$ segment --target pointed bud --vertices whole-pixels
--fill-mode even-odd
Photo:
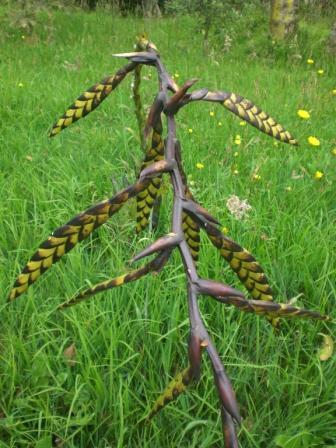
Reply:
[[[189,199],[184,201],[183,208],[186,210],[191,212],[195,217],[200,219],[203,223],[207,221],[214,224],[218,225],[222,224],[215,218],[204,208],[195,202]]]
[[[216,281],[200,279],[197,285],[198,289],[201,294],[208,295],[218,298],[234,297],[245,298],[244,294],[240,291],[236,289]]]
[[[168,86],[169,90],[175,93],[177,92],[179,88],[175,81],[168,75],[167,77],[168,81]]]
[[[146,138],[149,136],[150,132],[153,128],[160,118],[161,112],[163,111],[164,101],[163,103],[164,97],[164,95],[161,91],[157,96],[154,102],[151,107],[146,121],[144,133]]]
[[[114,57],[126,58],[132,61],[132,62],[144,64],[152,64],[157,60],[157,56],[155,53],[147,52],[131,52],[129,53],[125,53],[113,54]]]
[[[215,380],[220,400],[224,408],[237,423],[241,423],[241,418],[238,407],[234,391],[231,384],[229,380],[223,371],[218,371],[220,372],[215,372]]]
[[[171,172],[176,166],[176,162],[173,160],[168,161],[166,160],[160,160],[162,161],[155,162],[147,167],[141,171],[140,175],[140,179],[142,180],[146,178],[147,179],[155,177],[162,173]]]
[[[207,95],[208,91],[207,87],[202,89],[198,90],[191,93],[189,98],[191,102],[192,101],[197,101],[202,99]]]
[[[184,85],[179,89],[177,91],[174,95],[170,98],[165,107],[165,111],[168,112],[173,112],[177,111],[180,106],[180,101],[182,100],[186,93],[189,88],[199,80],[197,79],[192,79],[187,81],[186,81]]]
[[[204,88],[199,90],[198,90],[191,93],[187,93],[184,97],[182,101],[180,102],[181,106],[183,106],[191,102],[192,101],[199,101],[203,99],[207,95],[208,91],[208,89]]]
[[[225,443],[225,447],[235,448],[239,448],[238,441],[236,434],[235,427],[232,418],[228,412],[227,412],[223,406],[221,406],[222,423],[224,436]]]
[[[222,103],[224,101],[228,98],[229,98],[230,94],[225,92],[219,91],[215,91],[211,92],[211,91],[206,94],[206,95],[203,99],[203,100],[208,101],[218,102]]]
[[[163,250],[175,247],[178,245],[182,238],[180,234],[170,233],[160,238],[146,248],[134,257],[131,261],[132,262],[138,261],[139,260],[154,253],[155,252],[163,251]]]
[[[207,346],[207,341],[201,339],[197,333],[193,330],[191,330],[189,341],[188,350],[189,360],[193,377],[197,383],[200,377],[200,373],[202,353],[203,348]]]

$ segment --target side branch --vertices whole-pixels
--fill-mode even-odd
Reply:
[[[49,136],[52,137],[56,135],[76,121],[84,117],[97,108],[108,95],[118,86],[128,73],[132,72],[138,65],[133,62],[119,69],[116,74],[105,78],[101,81],[91,87],[86,91],[72,104],[58,121],[53,126]]]
[[[16,280],[10,294],[9,299],[13,300],[25,292],[31,284],[35,282],[38,278],[64,255],[74,248],[78,243],[86,238],[96,229],[102,225],[114,214],[119,211],[124,204],[131,198],[138,194],[147,187],[149,180],[145,179],[126,188],[110,199],[101,202],[91,207],[73,218],[66,224],[58,228],[42,243],[37,251],[26,265],[21,273]]]
[[[266,316],[272,319],[277,318],[306,318],[326,321],[330,320],[330,317],[311,310],[301,309],[288,304],[255,300],[251,300],[241,297],[235,297],[231,296],[225,297],[211,294],[215,299],[222,303],[232,305],[242,311]]]
[[[203,226],[203,227],[213,245],[219,250],[221,255],[229,264],[232,270],[235,272],[239,279],[251,295],[253,299],[272,301],[273,299],[273,293],[268,280],[262,268],[257,261],[255,257],[237,243],[224,235],[221,231],[211,225]]]
[[[85,290],[73,298],[69,301],[61,305],[60,308],[70,307],[77,304],[86,299],[94,295],[122,285],[131,282],[138,280],[146,275],[151,272],[159,272],[164,266],[168,260],[171,253],[171,251],[162,251],[156,258],[144,266],[135,270],[112,279],[107,280],[99,283],[92,287]]]
[[[163,129],[162,125],[161,114],[163,107],[159,97],[157,97],[150,109],[143,131],[144,139],[146,143],[145,158],[141,166],[140,177],[144,170],[159,161],[163,161],[164,157],[164,144],[162,136]],[[161,201],[160,190],[162,183],[162,177],[160,173],[152,178],[149,185],[142,193],[137,196],[136,232],[139,233],[149,225],[149,218],[152,210],[152,224],[154,229],[157,226]]]
[[[234,93],[217,91],[215,92],[208,92],[206,96],[202,99],[205,101],[217,102],[223,105],[227,109],[248,123],[264,133],[284,143],[288,143],[292,145],[298,145],[298,141],[287,131],[271,117],[265,112],[252,103],[251,101]]]

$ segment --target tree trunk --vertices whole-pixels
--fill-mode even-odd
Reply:
[[[274,39],[279,40],[283,40],[292,36],[297,33],[298,19],[298,0],[272,0],[271,10],[270,29],[271,34]]]
[[[81,6],[79,7],[86,8],[87,8],[91,10],[95,10],[98,2],[98,0],[78,0],[75,2]]]
[[[161,17],[161,13],[157,0],[144,0],[142,1],[143,15],[146,17]]]
[[[336,54],[336,22],[335,22],[332,27],[331,32],[328,43],[329,49],[331,53]]]

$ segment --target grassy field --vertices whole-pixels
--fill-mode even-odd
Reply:
[[[172,376],[187,365],[188,321],[185,282],[181,261],[177,254],[161,274],[109,292],[61,313],[56,307],[84,286],[122,273],[130,257],[155,237],[147,231],[135,238],[134,229],[135,208],[127,207],[51,269],[14,304],[5,302],[12,284],[27,259],[51,231],[88,206],[103,199],[135,178],[141,159],[129,79],[125,81],[97,111],[51,140],[46,136],[51,125],[83,90],[113,72],[124,63],[111,57],[111,53],[131,51],[136,33],[146,30],[160,50],[168,67],[181,83],[192,76],[200,79],[199,86],[236,92],[254,101],[297,137],[301,146],[274,145],[273,140],[251,127],[241,127],[238,119],[220,107],[197,103],[179,113],[178,135],[181,140],[186,171],[192,176],[196,198],[227,227],[229,236],[251,251],[266,270],[279,301],[286,301],[298,296],[297,305],[335,316],[336,230],[335,168],[336,126],[335,64],[322,50],[329,23],[302,24],[305,40],[304,48],[292,49],[290,57],[284,57],[283,50],[260,36],[234,35],[231,51],[202,54],[202,36],[191,18],[152,20],[121,19],[102,12],[92,13],[59,11],[45,18],[47,25],[39,24],[31,37],[15,32],[1,39],[1,110],[0,214],[2,225],[0,236],[0,283],[2,293],[0,335],[0,447],[51,447],[55,437],[66,447],[143,447],[154,448],[187,447],[222,447],[221,426],[211,368],[205,356],[201,382],[162,411],[148,427],[139,423]],[[244,421],[238,436],[242,447],[276,447],[275,439],[283,434],[287,448],[336,447],[336,356],[322,363],[317,353],[323,339],[318,333],[335,336],[333,324],[305,321],[284,321],[277,335],[265,319],[226,308],[208,298],[202,298],[202,312],[235,389]],[[237,280],[204,237],[200,266],[201,275],[238,286]],[[239,221],[229,213],[225,202],[233,193],[248,201],[252,208],[249,217]],[[143,84],[147,106],[153,100],[156,85],[145,68]],[[169,230],[170,196],[164,203],[158,235]],[[77,351],[71,364],[62,352],[73,343]],[[297,116],[297,109],[309,110],[311,118],[305,121]],[[321,140],[318,148],[308,144],[309,135]],[[241,135],[241,145],[235,144],[236,135]],[[324,173],[320,180],[314,178],[317,171]],[[307,57],[316,62],[309,66]]]

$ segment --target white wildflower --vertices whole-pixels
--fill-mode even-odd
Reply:
[[[235,218],[240,220],[244,218],[245,217],[247,217],[249,212],[252,208],[250,204],[248,204],[247,199],[241,200],[238,196],[234,195],[231,195],[228,199],[226,203],[226,205],[229,211]]]

